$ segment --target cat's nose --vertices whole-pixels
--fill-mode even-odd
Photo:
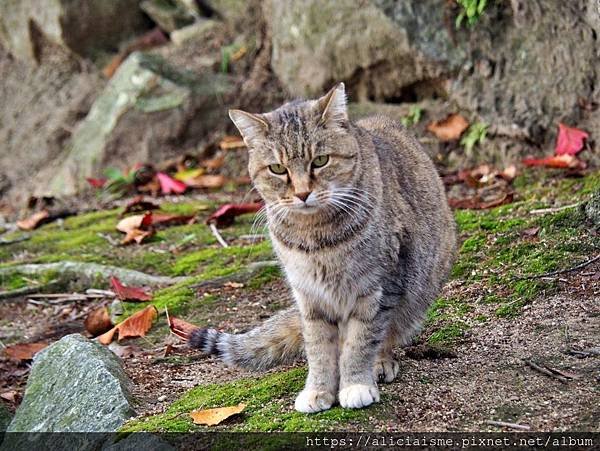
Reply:
[[[295,196],[304,202],[305,202],[307,198],[308,198],[311,193],[312,192],[302,192],[300,193],[295,193]]]

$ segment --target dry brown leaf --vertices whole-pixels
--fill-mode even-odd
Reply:
[[[108,331],[113,327],[107,307],[101,307],[89,313],[84,322],[85,329],[94,337],[95,337]]]
[[[227,135],[220,141],[219,146],[222,150],[228,150],[247,147],[241,137],[237,136]]]
[[[181,339],[187,341],[190,337],[193,331],[198,330],[198,327],[192,324],[178,318],[170,316],[167,309],[165,309],[168,324],[170,329],[172,333]]]
[[[190,412],[190,415],[193,420],[194,424],[212,426],[220,424],[223,421],[232,416],[240,413],[244,410],[246,406],[243,402],[235,406],[217,408],[201,410],[197,410]]]
[[[201,164],[204,168],[212,170],[220,169],[224,164],[225,162],[225,158],[223,154],[222,154],[207,160],[202,161]]]
[[[29,343],[17,344],[9,346],[4,349],[4,353],[10,358],[18,361],[31,360],[35,354],[48,346],[48,342],[37,342],[33,343]]]
[[[44,210],[37,212],[25,219],[17,222],[17,226],[22,230],[30,231],[36,228],[43,223],[43,221],[48,219],[50,216],[49,210]]]
[[[134,215],[126,217],[119,222],[116,227],[119,232],[127,233],[135,229],[139,229],[142,225],[143,222],[146,215],[142,214],[140,215]]]
[[[114,334],[118,332],[118,340],[131,337],[142,337],[146,335],[158,313],[155,307],[151,305],[133,315],[115,326],[109,331],[98,337],[99,342],[106,345],[110,344],[114,338]]]
[[[13,403],[16,401],[17,393],[18,395],[17,391],[13,390],[6,392],[0,394],[0,398],[1,398],[11,403]]]
[[[427,130],[433,133],[441,141],[452,141],[457,140],[468,127],[469,125],[468,121],[462,116],[459,114],[455,113],[449,115],[446,119],[439,121],[432,122],[427,126]]]
[[[126,235],[121,242],[122,245],[126,245],[131,243],[135,241],[137,244],[141,244],[145,240],[150,237],[154,235],[154,229],[147,230],[133,229],[125,233]]]
[[[200,175],[199,176],[185,180],[186,185],[195,188],[222,188],[227,181],[227,179],[224,175]]]

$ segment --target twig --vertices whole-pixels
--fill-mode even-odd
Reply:
[[[130,285],[148,285],[152,286],[161,285],[168,285],[188,280],[188,277],[170,277],[149,275],[138,271],[112,266],[93,263],[89,263],[69,261],[61,261],[63,262],[40,264],[28,264],[18,265],[0,268],[0,277],[6,275],[17,273],[29,275],[38,275],[50,272],[54,272],[61,276],[62,280],[70,282],[75,278],[85,278],[91,280],[95,280],[99,277],[106,280],[113,276],[117,277],[124,283]]]
[[[116,295],[113,291],[109,290],[93,289],[87,289],[86,292],[87,295],[98,295],[104,297],[115,297]]]
[[[5,299],[9,299],[21,296],[26,296],[40,291],[40,289],[47,289],[57,285],[57,281],[54,280],[42,286],[27,287],[23,287],[15,290],[7,291],[0,292],[0,300]]]
[[[599,255],[570,268],[540,274],[525,276],[520,276],[516,279],[523,280],[527,280],[531,279],[552,277],[558,275],[573,272],[582,269],[599,260],[600,260],[600,253]]]
[[[497,426],[502,427],[506,427],[519,430],[529,430],[531,429],[529,425],[525,425],[519,424],[500,421],[491,420],[487,420],[486,423],[489,425]]]
[[[32,237],[29,235],[25,235],[14,239],[8,239],[0,238],[0,245],[8,245],[17,243],[25,241],[30,239]]]
[[[528,360],[524,360],[525,363],[531,368],[540,373],[558,380],[561,382],[566,384],[568,381],[568,379],[560,375],[554,373],[548,369],[539,365],[538,365],[533,362]]]
[[[581,202],[564,206],[548,208],[532,210],[528,213],[533,214],[541,214],[541,215],[549,213],[553,213],[561,211],[572,208],[578,207],[581,203]]]
[[[209,223],[210,230],[222,247],[227,248],[230,246],[227,243],[223,238],[219,232],[215,224],[213,223]]]

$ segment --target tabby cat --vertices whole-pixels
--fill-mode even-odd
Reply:
[[[233,335],[210,329],[197,329],[192,334],[189,345],[216,356],[228,364],[258,370],[291,362],[305,354],[309,369],[305,387],[296,398],[295,409],[308,413],[329,409],[337,400],[343,408],[361,408],[379,400],[377,382],[392,382],[400,369],[393,357],[394,347],[408,342],[420,326],[426,310],[435,298],[448,274],[455,252],[455,225],[441,181],[432,162],[415,139],[397,122],[382,116],[367,118],[354,123],[349,120],[344,84],[340,83],[319,100],[294,101],[266,114],[253,114],[233,109],[228,114],[239,130],[249,150],[249,171],[254,185],[264,200],[270,236],[295,300],[294,306],[277,314],[247,333]]]

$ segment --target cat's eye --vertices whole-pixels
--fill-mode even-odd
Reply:
[[[286,174],[287,170],[285,166],[281,164],[272,164],[268,166],[269,169],[273,174],[280,175]]]
[[[328,163],[329,159],[329,155],[320,155],[315,158],[312,162],[312,166],[315,168],[319,168],[324,166]]]

